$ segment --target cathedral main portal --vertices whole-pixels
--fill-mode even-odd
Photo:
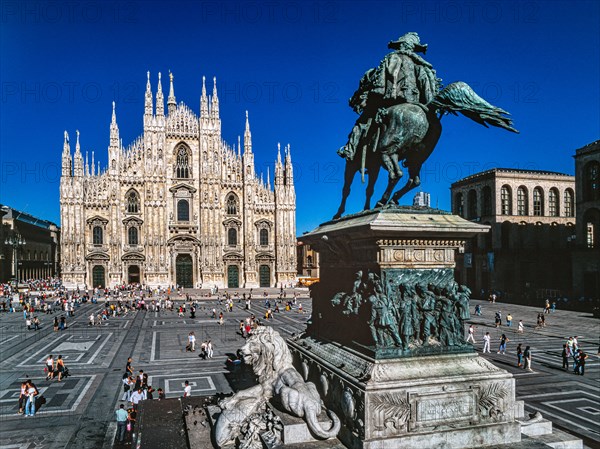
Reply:
[[[130,265],[128,268],[128,283],[131,284],[136,283],[140,283],[140,266],[138,265]]]
[[[178,286],[186,288],[193,288],[193,263],[191,255],[187,254],[179,254],[176,259],[176,282]]]

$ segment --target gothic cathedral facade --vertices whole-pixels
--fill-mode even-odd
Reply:
[[[216,81],[211,96],[207,96],[204,77],[198,117],[185,103],[176,104],[172,74],[166,114],[159,72],[156,96],[152,93],[149,74],[146,88],[143,134],[126,148],[122,146],[113,103],[107,166],[105,170],[96,169],[93,152],[90,169],[87,154],[85,163],[81,152],[78,131],[73,157],[68,135],[65,130],[60,188],[61,228],[61,273],[65,286],[109,287],[129,283],[138,283],[152,286],[213,287],[245,288],[288,285],[296,282],[296,257],[295,192],[290,149],[286,146],[283,160],[279,147],[275,165],[273,190],[268,175],[266,183],[256,175],[250,128],[247,112],[242,153],[240,138],[235,149],[222,139]]]

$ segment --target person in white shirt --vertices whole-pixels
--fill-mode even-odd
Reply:
[[[208,358],[212,358],[213,356],[213,346],[211,340],[208,340],[206,348]]]
[[[467,342],[471,341],[474,345],[476,342],[474,339],[474,329],[475,329],[473,325],[470,325],[468,331],[468,336],[466,340]]]
[[[134,391],[131,395],[130,400],[133,405],[133,408],[137,410],[138,403],[143,399],[142,389],[140,387],[138,390]]]
[[[52,355],[49,355],[47,359],[46,360],[46,367],[47,373],[46,380],[49,380],[53,378],[54,372],[54,361]]]
[[[191,395],[191,387],[188,380],[185,381],[184,393],[183,397],[190,397]]]
[[[194,333],[193,331],[189,333],[188,338],[190,350],[193,352],[195,351],[195,344],[196,338]]]
[[[485,336],[483,337],[484,343],[483,349],[483,353],[490,353],[490,345],[491,337],[489,333],[490,332],[486,332]]]

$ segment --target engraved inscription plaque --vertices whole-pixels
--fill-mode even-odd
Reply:
[[[477,409],[475,396],[473,390],[442,394],[422,395],[411,395],[411,402],[414,412],[414,419],[411,423],[411,428],[418,428],[435,426],[463,421],[472,421],[477,419]]]

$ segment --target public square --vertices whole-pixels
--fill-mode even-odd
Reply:
[[[179,317],[177,311],[140,311],[103,321],[101,326],[88,326],[88,314],[101,310],[105,305],[87,303],[78,308],[65,331],[53,333],[50,315],[42,317],[42,329],[26,331],[22,313],[3,313],[0,317],[1,372],[0,377],[0,447],[4,449],[29,448],[112,448],[115,435],[114,411],[121,402],[122,389],[121,380],[128,357],[132,357],[135,374],[141,369],[149,375],[149,383],[154,389],[163,388],[168,398],[182,396],[185,379],[192,385],[192,395],[207,395],[232,392],[225,360],[245,342],[239,333],[239,322],[251,314],[263,319],[266,309],[261,289],[260,298],[253,299],[249,313],[243,301],[234,303],[234,312],[225,312],[223,326],[211,317],[213,307],[218,311],[226,309],[213,298],[203,298],[195,319],[190,319],[189,309],[184,317]],[[517,400],[525,400],[525,412],[540,412],[557,427],[583,439],[586,447],[600,447],[599,401],[600,397],[600,362],[597,354],[599,323],[591,314],[560,310],[548,315],[545,328],[535,329],[535,319],[540,308],[472,300],[470,323],[475,324],[475,348],[481,353],[485,331],[492,335],[492,354],[480,355],[513,374],[516,380]],[[292,311],[276,313],[267,324],[273,326],[285,337],[302,332],[311,312],[311,302],[306,289],[299,290],[298,304]],[[577,334],[580,345],[589,355],[585,376],[577,376],[561,369],[561,348],[566,339]],[[20,381],[26,376],[32,378],[47,401],[32,419],[17,414]],[[48,354],[62,355],[72,375],[62,382],[44,380],[44,361]],[[188,333],[194,330],[198,343],[211,338],[215,353],[213,360],[201,360],[196,352],[184,352]],[[515,349],[518,343],[531,346],[533,352],[532,373],[517,367]],[[494,312],[512,313],[515,321],[511,327],[494,328]],[[501,333],[509,337],[507,355],[496,354]],[[519,335],[516,324],[521,318],[525,324],[525,332]],[[482,306],[482,316],[474,316],[473,310],[478,303]],[[277,290],[270,289],[270,302],[279,295]],[[174,296],[177,305],[185,298]],[[287,297],[291,299],[293,290],[287,290]],[[194,299],[199,291],[189,291]],[[303,314],[297,310],[302,303]]]

